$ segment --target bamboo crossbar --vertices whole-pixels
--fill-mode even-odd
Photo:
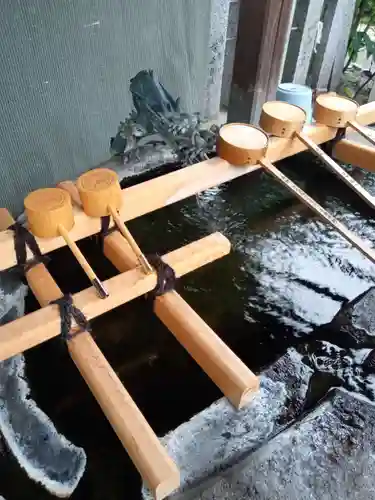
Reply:
[[[67,342],[67,348],[72,359],[113,428],[156,500],[160,500],[174,491],[179,486],[180,478],[178,468],[169,456],[156,435],[111,366],[106,359],[89,332],[84,331]],[[28,284],[41,307],[47,307],[49,303],[63,296],[63,293],[43,263],[39,263],[25,272]],[[7,210],[1,209],[0,214],[0,230],[7,228],[14,222]]]
[[[355,166],[360,167],[366,170],[374,172],[375,170],[375,148],[371,146],[362,144],[348,139],[344,139],[339,141],[333,150],[333,154],[336,159],[343,162],[351,164]]]
[[[154,312],[180,343],[213,381],[218,386],[235,408],[242,408],[251,400],[259,387],[259,382],[256,376],[216,334],[176,291],[170,291],[161,296],[155,298],[154,305]],[[127,242],[119,232],[115,231],[104,238],[104,254],[120,272],[137,267],[138,259]]]
[[[121,220],[128,221],[187,198],[207,189],[211,188],[259,169],[260,165],[241,167],[231,165],[226,161],[216,157],[131,187],[122,190],[123,203],[120,213]],[[267,158],[274,162],[307,150],[306,146],[297,138],[287,139],[271,137]],[[81,209],[75,207],[75,225],[69,234],[74,242],[100,232],[100,220],[86,215]],[[6,231],[0,234],[0,271],[16,265],[12,233]],[[320,124],[313,126],[304,127],[304,133],[318,145],[334,138],[337,130]],[[375,123],[375,102],[359,107],[358,122],[364,125]],[[36,238],[42,253],[47,253],[61,247],[66,244],[62,237],[47,239]]]
[[[0,327],[0,361],[10,357],[33,347],[60,334],[61,328],[59,311],[57,305],[50,305],[42,309],[17,319],[12,322]],[[147,293],[156,287],[156,273],[145,274],[137,268],[108,279],[104,283],[109,293],[109,297],[103,300],[98,297],[92,287],[78,293],[73,296],[74,303],[85,315],[89,320]],[[230,250],[230,243],[226,237],[219,233],[214,233],[210,235],[167,254],[163,258],[175,271],[177,278],[228,254]]]

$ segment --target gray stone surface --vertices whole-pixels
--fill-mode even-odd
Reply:
[[[275,437],[252,454],[245,461],[223,474],[218,474],[215,479],[184,495],[177,496],[175,500],[227,500],[231,499],[246,500],[300,500],[315,499],[320,500],[343,499],[370,500],[375,498],[375,485],[374,481],[375,457],[374,437],[375,425],[375,407],[340,390],[335,390],[313,411],[289,428]]]
[[[30,396],[30,391],[25,372],[25,357],[21,354],[0,363],[0,431],[10,450],[20,465],[31,479],[42,484],[51,493],[60,497],[67,497],[72,494],[83,474],[86,466],[86,455],[83,449],[75,446],[57,431],[53,423]],[[27,290],[16,275],[7,271],[0,273],[0,325],[8,322],[24,314],[24,301]]]
[[[210,22],[209,45],[209,52],[208,75],[205,91],[205,96],[202,113],[206,118],[213,118],[217,116],[220,110],[220,106],[222,79],[223,74],[227,32],[229,11],[230,0],[210,0],[211,7]]]
[[[203,480],[232,466],[258,447],[260,443],[265,442],[287,425],[302,409],[309,383],[313,370],[301,362],[302,357],[295,350],[291,350],[260,377],[260,391],[249,405],[240,411],[235,410],[224,397],[166,436],[162,440],[172,458],[180,469],[181,477],[181,491],[194,487]],[[148,492],[144,491],[145,498],[151,498]]]
[[[165,84],[174,94],[182,97],[184,108],[190,112],[203,111],[205,104],[205,89],[209,64],[210,15],[212,0],[118,0],[47,1],[31,0],[24,2],[6,0],[1,3],[2,10],[0,35],[2,46],[0,61],[2,72],[0,99],[3,119],[0,124],[2,141],[0,145],[2,188],[0,194],[1,206],[6,206],[16,215],[23,209],[23,199],[31,190],[55,184],[61,180],[71,179],[109,159],[109,139],[115,133],[119,121],[131,111],[131,96],[128,90],[128,81],[141,69],[154,69]],[[220,85],[217,93],[220,100]]]
[[[305,85],[317,38],[319,23],[324,3],[324,0],[299,0],[296,5],[284,69],[283,78],[283,82],[292,82]]]
[[[375,348],[375,312],[374,308],[375,298],[375,287],[371,287],[351,301],[344,303],[331,322],[317,329],[316,334],[329,339],[339,346],[353,348]]]
[[[339,83],[342,73],[348,40],[354,12],[355,0],[330,0],[325,2],[325,7],[323,21],[323,27],[321,41],[317,48],[317,52],[312,61],[311,70],[307,83],[314,88],[321,90],[327,89],[329,85],[331,89],[336,88]]]

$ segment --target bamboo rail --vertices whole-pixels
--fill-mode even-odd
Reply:
[[[125,222],[187,198],[203,191],[262,168],[260,165],[241,167],[232,166],[226,161],[219,158],[213,158],[166,175],[122,190],[123,203],[119,216]],[[267,158],[274,162],[306,150],[308,148],[296,138],[292,140],[272,137],[270,141]],[[89,217],[80,209],[75,209],[75,225],[70,234],[71,239],[76,241],[100,232],[100,222],[97,218]],[[0,264],[0,271],[16,265],[16,260],[13,245],[13,235],[7,231],[0,234],[0,253],[2,257]],[[326,142],[334,138],[337,130],[320,124],[313,126],[305,126],[304,134],[317,144]],[[375,102],[360,107],[357,120],[360,124],[365,125],[375,122]],[[47,239],[36,238],[42,253],[46,253],[66,245],[62,237]]]
[[[61,329],[59,312],[56,305],[51,305],[22,317],[0,327],[0,361],[10,357],[33,347],[60,334]],[[109,297],[103,301],[96,295],[95,290],[91,287],[78,293],[73,296],[75,306],[82,311],[88,319],[92,319],[153,290],[156,285],[156,273],[144,274],[138,268],[113,277],[103,282],[109,293]],[[177,278],[228,254],[230,250],[230,243],[221,233],[214,233],[210,235],[167,254],[163,258],[175,271]]]
[[[218,336],[176,291],[171,291],[154,299],[154,312],[180,343],[220,389],[230,402],[238,409],[246,405],[253,397],[259,386],[258,378],[254,374]],[[116,231],[104,238],[104,254],[120,272],[137,267],[138,259],[127,242],[120,233]]]
[[[345,162],[364,169],[370,171],[375,172],[375,149],[374,147],[358,143],[354,141],[346,139],[342,139],[344,140],[339,141],[335,147],[334,146],[333,155],[340,161]]]
[[[74,337],[67,342],[67,348],[72,359],[133,462],[156,500],[160,500],[178,488],[180,480],[179,470],[167,453],[145,418],[98,347],[90,333],[85,331]],[[42,307],[47,307],[50,303],[64,295],[43,263],[40,263],[26,271],[26,278],[29,286]],[[7,210],[0,208],[0,231],[10,226],[14,221]]]
[[[188,304],[176,291],[170,291],[154,299],[154,311],[159,318],[219,388],[232,404],[237,408],[241,408],[249,402],[259,387],[259,380],[251,371]],[[65,181],[60,187],[69,192],[74,202],[85,209],[89,206],[89,212],[94,213],[91,209],[93,205],[96,216],[108,215],[110,203],[117,193],[121,193],[119,184],[113,180],[113,172],[97,169],[89,172],[77,180],[77,187],[73,182]],[[150,266],[146,258],[128,230],[123,234],[121,221],[116,222],[118,231],[113,232],[105,237],[103,248],[104,254],[121,273],[137,267],[140,263],[143,270],[147,275]],[[81,195],[82,185],[86,181],[91,187],[84,191],[84,203]],[[139,258],[140,253],[148,265],[144,267]],[[99,189],[95,188],[97,184],[101,185]],[[96,182],[91,182],[92,177]]]

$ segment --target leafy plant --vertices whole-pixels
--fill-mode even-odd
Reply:
[[[356,3],[355,12],[348,47],[348,58],[343,72],[347,71],[351,64],[357,60],[359,52],[363,49],[365,49],[367,58],[371,59],[371,61],[375,61],[375,42],[372,41],[369,35],[369,31],[375,24],[375,0],[357,0]],[[372,81],[375,76],[375,72],[369,74],[367,79],[350,97],[355,97]],[[365,27],[363,29],[359,29],[360,25]],[[352,92],[346,92],[348,96]]]
[[[344,69],[344,73],[348,69],[351,64],[356,61],[360,50],[364,47],[366,49],[367,57],[371,57],[375,60],[375,44],[368,35],[369,30],[375,23],[375,0],[357,0],[353,22],[348,47],[348,59]],[[365,25],[364,29],[359,30],[359,25]]]

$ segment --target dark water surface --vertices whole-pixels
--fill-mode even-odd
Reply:
[[[337,234],[322,223],[307,209],[263,173],[254,173],[131,222],[129,227],[145,252],[167,252],[215,231],[220,231],[230,239],[233,248],[230,255],[179,280],[178,291],[253,371],[258,371],[273,361],[289,347],[307,339],[315,326],[329,321],[345,299],[351,299],[375,283],[375,274],[371,263]],[[138,299],[93,321],[94,338],[157,434],[162,436],[220,397],[219,391],[154,315],[144,299]],[[88,467],[72,499],[106,499],[140,499],[140,477],[71,360],[62,341],[55,339],[26,353],[27,370],[33,397],[64,435],[75,444],[84,447],[88,457]],[[370,209],[345,186],[328,173],[306,153],[284,162],[283,169],[342,222],[371,244],[375,246],[375,223]],[[29,480],[7,453],[6,460],[0,458],[1,492],[7,500],[48,499],[53,497]],[[76,292],[88,286],[86,277],[65,248],[55,252],[49,268],[65,292]],[[102,279],[117,273],[102,256],[93,238],[81,242],[80,246]],[[375,176],[361,174],[360,181],[375,195]],[[29,311],[35,307],[34,300],[29,298]]]

